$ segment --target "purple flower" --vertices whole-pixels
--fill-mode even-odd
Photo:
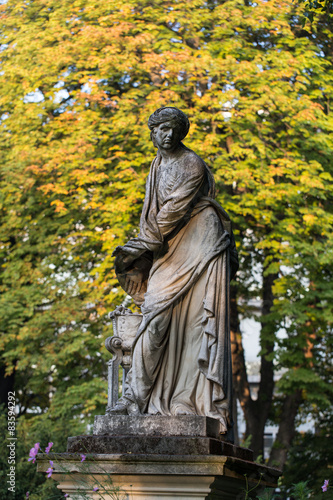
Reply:
[[[82,454],[80,455],[81,457],[81,462],[84,462],[86,458],[86,455]]]
[[[26,494],[26,498],[29,498],[29,492],[27,490]]]
[[[93,490],[95,492],[96,492],[100,489],[98,487],[94,487]]]
[[[329,486],[329,480],[324,480],[324,483],[322,487],[321,487],[323,492],[326,492]]]
[[[47,478],[50,478],[51,477],[53,472],[53,468],[51,468],[49,467],[46,472],[47,474]]]
[[[49,461],[51,467],[48,468],[46,472],[47,474],[47,478],[50,478],[52,476],[53,470],[53,461]]]
[[[63,496],[66,498],[70,495],[67,493]]]
[[[47,454],[49,453],[52,446],[53,446],[53,442],[49,442],[47,448],[46,446],[45,453]]]
[[[29,457],[28,461],[33,461],[33,463],[35,463],[36,457],[38,453],[38,451],[40,447],[40,443],[35,443],[33,448],[30,449],[29,455],[30,459]]]

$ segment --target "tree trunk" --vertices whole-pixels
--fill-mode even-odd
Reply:
[[[283,468],[287,458],[287,453],[295,434],[295,419],[302,400],[301,390],[299,390],[294,393],[286,396],[283,404],[278,433],[273,446],[269,459],[268,465],[282,469]]]
[[[246,369],[244,353],[239,325],[239,322],[236,299],[236,288],[231,286],[231,319],[230,317],[233,372],[234,393],[239,400],[246,422],[246,427],[245,438],[251,437],[250,447],[254,452],[255,458],[263,454],[264,444],[264,430],[269,413],[271,408],[274,388],[274,370],[273,361],[271,355],[274,349],[275,333],[275,326],[265,321],[262,323],[261,340],[262,351],[259,390],[257,400],[252,400]],[[273,298],[272,287],[277,275],[268,275],[263,278],[263,296],[262,317],[265,317],[270,311],[273,304]]]
[[[250,398],[250,390],[247,377],[244,353],[239,325],[239,318],[236,298],[237,294],[235,286],[231,286],[230,293],[231,302],[230,319],[231,350],[232,354],[233,389],[234,404],[233,407],[235,422],[237,419],[237,399],[239,400],[244,414],[246,413],[246,407]],[[237,432],[235,432],[235,444],[239,444],[238,425],[237,426]]]
[[[265,319],[270,312],[273,305],[273,301],[274,297],[272,289],[274,282],[277,277],[275,273],[263,277],[263,299],[262,304],[261,341],[261,362],[259,387],[257,400],[251,402],[247,423],[246,436],[252,436],[251,443],[251,447],[256,458],[260,455],[264,456],[264,429],[271,409],[274,389],[274,368],[272,356],[274,349],[276,326]]]

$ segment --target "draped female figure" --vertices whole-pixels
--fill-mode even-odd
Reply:
[[[115,250],[115,267],[120,284],[141,308],[143,318],[134,343],[132,367],[127,376],[124,395],[109,413],[172,415],[196,414],[217,418],[221,424],[221,431],[231,436],[232,380],[231,355],[229,325],[230,280],[238,269],[238,260],[229,216],[215,200],[215,187],[213,175],[203,160],[182,143],[189,129],[189,122],[185,114],[176,108],[168,107],[158,109],[149,119],[148,124],[153,142],[158,149],[157,156],[152,163],[146,186],[146,194],[140,222],[140,231],[138,236]]]

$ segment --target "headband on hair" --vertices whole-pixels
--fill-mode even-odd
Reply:
[[[167,121],[175,121],[179,127],[181,134],[180,140],[182,141],[188,133],[190,125],[189,121],[186,115],[182,111],[177,108],[173,107],[163,107],[158,109],[149,117],[148,122],[148,126],[151,131],[157,126]]]

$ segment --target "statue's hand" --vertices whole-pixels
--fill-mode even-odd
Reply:
[[[126,275],[125,284],[125,288],[127,292],[130,296],[133,296],[141,291],[143,284],[144,279],[143,272],[140,272],[138,269],[134,268],[132,272],[131,272]]]
[[[115,260],[115,265],[116,271],[121,273],[131,265],[132,263],[136,258],[136,257],[125,252],[122,246],[117,246],[112,255],[116,257]]]
[[[115,269],[120,286],[131,296],[137,305],[141,305],[144,299],[143,296],[147,289],[147,282],[152,265],[153,257],[151,253],[147,252],[142,255],[142,251],[138,249],[138,255],[128,254],[125,247],[117,247],[113,254],[115,257]]]
[[[112,255],[112,257],[115,257],[119,255],[119,254],[123,254],[124,253],[123,246],[117,246],[113,252]]]

